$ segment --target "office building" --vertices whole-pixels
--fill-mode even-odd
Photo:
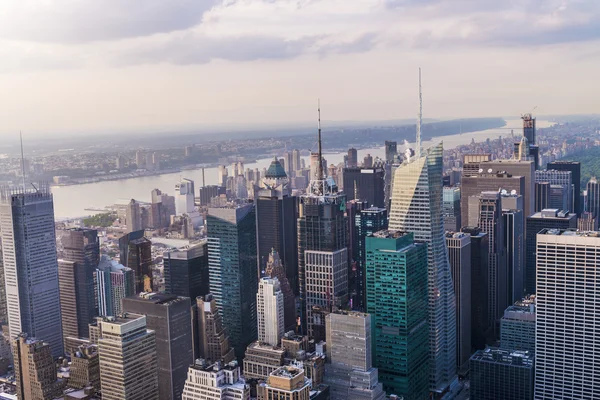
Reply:
[[[99,264],[95,272],[95,276],[98,310],[99,316],[114,316],[119,315],[123,312],[122,305],[122,299],[129,296],[136,294],[135,287],[135,280],[134,271],[111,259],[106,256],[102,256]]]
[[[385,161],[389,163],[393,162],[395,157],[398,153],[397,148],[397,142],[393,141],[385,141]]]
[[[126,209],[126,223],[128,232],[133,232],[143,230],[141,212],[140,204],[135,200],[131,199],[129,203],[127,204]]]
[[[427,398],[429,393],[430,349],[428,311],[428,270],[427,245],[422,243],[415,243],[413,233],[404,233],[396,231],[380,231],[368,237],[366,243],[366,270],[367,298],[366,311],[372,316],[373,338],[372,357],[374,365],[379,370],[379,379],[382,383],[386,392],[403,396],[407,400]],[[454,353],[452,359],[454,363]]]
[[[461,198],[461,191],[460,187],[443,187],[443,212],[444,230],[447,231],[455,232],[459,231],[462,226],[461,219],[461,210],[460,206]]]
[[[301,155],[300,150],[296,149],[295,148],[292,152],[292,168],[291,168],[294,173],[294,177],[295,176],[296,172],[302,169],[301,160]]]
[[[500,347],[504,349],[513,350],[519,350],[528,351],[532,353],[535,352],[535,326],[536,322],[535,297],[531,296],[520,301],[515,302],[515,304],[510,306],[505,310],[504,315],[501,320],[500,337]]]
[[[488,290],[489,286],[487,283],[489,279],[489,235],[477,227],[463,227],[460,231],[469,235],[471,243],[471,343],[471,347],[477,350],[481,350],[485,348],[488,338],[492,336],[491,329],[489,322],[489,295]]]
[[[537,170],[535,174],[536,183],[542,183],[546,182],[550,184],[549,208],[557,208],[570,211],[576,213],[573,202],[573,190],[572,173],[571,171],[557,170]]]
[[[293,289],[297,290],[298,263],[297,258],[297,197],[291,195],[291,189],[289,185],[289,180],[278,160],[274,158],[262,182],[264,187],[258,191],[255,201],[256,207],[256,229],[258,264],[258,274],[264,271],[266,264],[273,249],[278,253],[285,269],[288,280]]]
[[[591,213],[587,212],[583,212],[580,217],[577,221],[577,230],[582,231],[598,231],[598,219],[593,217]]]
[[[389,225],[389,229],[414,233],[414,242],[427,244],[429,308],[430,389],[436,393],[443,392],[456,378],[456,308],[451,273],[445,241],[442,210],[443,197],[442,193],[443,147],[441,143],[425,151],[421,157],[411,157],[395,171]]]
[[[586,198],[585,211],[589,212],[596,218],[600,218],[600,184],[596,177],[592,177],[588,182],[586,188],[586,192],[587,194]]]
[[[348,197],[357,200],[367,201],[368,206],[381,208],[385,207],[385,195],[384,191],[385,181],[385,171],[383,166],[371,167],[353,168],[344,168],[343,173],[343,188]]]
[[[194,351],[196,358],[201,358],[213,363],[219,362],[226,364],[234,360],[235,356],[234,351],[230,344],[229,336],[222,322],[222,317],[218,310],[216,299],[210,294],[196,298],[196,306],[192,311],[196,313],[192,321],[196,324],[194,336]]]
[[[350,168],[354,168],[358,167],[358,160],[357,151],[355,148],[351,148],[348,150],[347,163],[347,167]]]
[[[572,201],[573,207],[570,211],[571,211],[579,215],[584,211],[583,206],[580,199],[581,193],[581,165],[579,162],[571,161],[554,161],[547,164],[547,170],[570,171],[571,173],[573,187],[572,191],[573,199]]]
[[[506,250],[507,274],[507,300],[508,304],[512,304],[522,298],[524,294],[525,282],[525,222],[523,212],[523,197],[516,194],[510,194],[502,192],[501,197],[502,215],[504,227],[504,246]]]
[[[325,383],[330,386],[331,400],[359,399],[372,400],[386,399],[382,384],[378,382],[378,369],[372,367],[372,358],[371,315],[357,312],[340,312],[326,315],[327,360],[325,376]]]
[[[2,248],[1,235],[0,238],[0,323],[4,324],[8,321],[6,293],[5,278],[3,261]]]
[[[269,376],[266,382],[258,385],[257,390],[257,400],[283,399],[306,400],[311,400],[311,381],[305,377],[304,370],[293,366],[284,366],[273,371]]]
[[[536,236],[538,232],[543,229],[573,229],[577,228],[577,219],[576,214],[568,213],[554,209],[546,209],[527,218],[526,225],[526,245],[525,292],[528,294],[536,294]]]
[[[163,253],[164,267],[165,293],[178,296],[188,297],[194,304],[197,297],[205,295],[209,293],[209,276],[208,253],[208,245],[207,241],[201,241],[198,243],[175,250],[171,250]]]
[[[96,230],[88,229],[57,230],[58,241],[61,249],[58,265],[61,312],[63,332],[63,337],[88,337],[88,324],[94,321],[97,314],[94,281],[94,273],[100,261],[100,255],[98,235]]]
[[[227,182],[228,175],[228,171],[226,166],[222,165],[218,165],[218,186],[225,187]]]
[[[150,217],[149,226],[156,229],[169,227],[172,216],[176,215],[175,206],[175,199],[174,197],[162,192],[158,189],[153,189],[151,192]]]
[[[381,230],[387,229],[388,223],[387,214],[387,210],[383,208],[372,207],[366,208],[366,202],[355,202],[351,201],[346,204],[348,204],[348,213],[350,228],[349,230],[350,238],[349,242],[352,256],[352,262],[349,274],[349,285],[351,308],[357,310],[364,310],[366,299],[366,277],[365,272],[366,264],[366,237]]]
[[[373,157],[369,154],[367,154],[363,159],[363,165],[362,163],[363,168],[372,168],[373,166]]]
[[[260,279],[258,290],[256,297],[257,307],[257,317],[258,341],[264,343],[274,346],[278,346],[284,333],[284,298],[278,278],[265,277]]]
[[[156,356],[158,361],[158,390],[160,399],[170,400],[181,399],[181,395],[187,375],[188,367],[194,360],[192,345],[192,330],[190,314],[190,298],[152,293],[141,293],[141,294],[123,299],[123,309],[125,313],[145,315],[146,319],[146,327],[155,332]]]
[[[295,330],[296,324],[296,310],[295,295],[287,278],[286,273],[278,253],[274,250],[270,254],[266,266],[264,277],[277,278],[283,297],[284,327],[284,332],[291,330]]]
[[[504,221],[502,217],[501,198],[500,193],[486,191],[477,196],[471,196],[469,199],[469,221],[477,221],[476,225],[480,227],[482,231],[488,233],[489,243],[489,257],[488,266],[489,270],[488,283],[488,310],[489,324],[494,328],[494,332],[498,333],[499,327],[499,320],[504,310],[508,306],[507,297],[508,290],[507,285],[508,280],[507,275],[507,267],[505,242],[505,230]]]
[[[250,386],[246,384],[240,374],[240,370],[235,362],[223,365],[219,363],[209,365],[205,361],[200,359],[193,364],[189,368],[184,390],[182,396],[182,400],[250,400]]]
[[[595,301],[600,295],[600,276],[597,272],[598,268],[598,258],[596,254],[600,249],[600,236],[595,232],[578,232],[570,230],[544,229],[537,234],[537,249],[536,338],[535,399],[548,399],[571,398],[579,399],[600,397],[600,376],[597,372],[600,365],[600,336],[592,333],[599,327],[598,307]]]
[[[28,337],[24,334],[20,334],[12,341],[16,392],[16,398],[26,400],[40,400],[53,399],[61,395],[64,382],[57,379],[57,370],[49,343],[45,342]]]
[[[256,294],[258,287],[258,276],[256,258],[256,221],[254,204],[246,204],[241,206],[231,206],[220,208],[209,208],[207,220],[210,290],[216,301],[220,312],[223,317],[223,323],[230,336],[231,343],[235,350],[236,355],[241,359],[247,345],[257,339],[256,308]]]
[[[137,169],[143,169],[145,166],[145,159],[144,154],[141,150],[137,150],[135,155],[136,165]]]
[[[194,181],[184,178],[176,185],[175,190],[175,197],[176,213],[177,215],[190,214],[195,211],[195,194]]]
[[[525,351],[506,350],[495,348],[487,348],[483,350],[478,350],[470,359],[470,393],[472,399],[483,400],[529,400],[533,398],[534,365],[534,357],[532,353]]]
[[[550,201],[550,194],[551,186],[549,182],[535,182],[535,212],[539,212],[544,209],[551,208],[549,207]]]
[[[85,345],[80,345],[77,350],[72,353],[71,360],[70,371],[68,383],[68,387],[78,389],[83,389],[90,386],[92,386],[95,392],[100,392],[100,372],[99,357],[97,345],[93,344],[87,344]]]
[[[269,376],[269,374],[283,365],[284,365],[285,350],[283,348],[258,341],[257,341],[250,344],[245,351],[243,362],[243,369],[245,378],[247,379],[266,380]]]
[[[10,337],[14,338],[23,333],[49,343],[53,356],[63,356],[63,339],[61,321],[58,270],[53,203],[53,198],[48,184],[42,184],[36,189],[14,188],[3,188],[0,194],[0,228],[2,241],[5,284],[8,320],[10,331]]]
[[[200,188],[199,190],[200,206],[206,207],[210,205],[212,198],[217,197],[221,195],[226,194],[225,187],[216,185],[208,185]]]
[[[446,232],[446,243],[448,248],[449,260],[451,268],[454,290],[456,297],[456,349],[457,371],[464,376],[468,371],[468,365],[471,352],[471,306],[472,302],[471,295],[471,288],[472,284],[471,279],[471,235],[460,232]]]
[[[118,317],[98,317],[94,335],[97,335],[101,386],[103,400],[159,400],[157,365],[158,363],[156,349],[155,332],[147,329],[145,316],[136,314],[123,314]],[[166,361],[161,359],[161,363]]]
[[[152,291],[152,260],[151,241],[144,237],[144,230],[138,230],[140,231],[130,232],[119,238],[119,248],[120,254],[119,261],[123,266],[133,269],[135,276],[135,289],[136,293],[147,291]]]

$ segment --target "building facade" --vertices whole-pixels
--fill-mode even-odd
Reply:
[[[257,294],[257,315],[258,341],[273,345],[278,346],[284,333],[285,324],[284,317],[284,298],[278,278],[262,278],[259,282],[259,286]]]
[[[165,293],[190,298],[191,302],[195,303],[196,297],[205,295],[209,293],[208,243],[205,240],[193,245],[163,253],[164,267]]]
[[[223,325],[221,315],[218,311],[216,299],[210,294],[205,296],[201,296],[196,299],[196,317],[193,319],[197,326],[194,335],[194,353],[195,358],[201,358],[211,363],[219,362],[223,364],[229,363],[235,359],[234,349],[230,346],[230,340],[227,331]]]
[[[218,364],[209,365],[198,359],[195,364],[191,365],[189,368],[184,390],[182,396],[182,400],[250,400],[250,388],[241,377],[239,368],[235,362],[224,365]]]
[[[350,168],[344,168],[343,173],[343,187],[349,198],[357,200],[367,201],[368,207],[385,208],[385,195],[384,190],[385,182],[384,178],[385,172],[381,165],[376,167]]]
[[[96,290],[97,296],[98,312],[99,316],[116,316],[122,314],[122,299],[126,297],[135,295],[135,282],[134,271],[103,255],[95,272]]]

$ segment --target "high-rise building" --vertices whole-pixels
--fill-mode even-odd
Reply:
[[[128,232],[132,232],[137,231],[144,229],[142,225],[142,222],[140,205],[135,199],[131,199],[129,203],[127,204],[126,209],[126,223]]]
[[[534,365],[534,355],[527,351],[519,351],[494,348],[487,348],[483,350],[479,350],[470,358],[470,393],[472,399],[485,400],[495,400],[499,399],[514,400],[529,400],[533,398]]]
[[[145,316],[131,313],[115,317],[97,317],[96,333],[90,335],[97,336],[100,365],[100,375],[102,395],[102,400],[155,400],[159,399],[156,344],[154,331],[147,329]],[[161,359],[161,363],[165,361]]]
[[[145,159],[144,154],[141,150],[137,150],[135,155],[136,165],[137,168],[139,169],[143,169],[145,166]]]
[[[332,400],[358,399],[371,400],[385,399],[385,393],[381,384],[378,380],[378,369],[372,367],[372,358],[371,315],[357,312],[343,312],[339,313],[332,313],[326,316],[326,336],[328,364],[326,366],[325,383],[329,385]]]
[[[577,221],[577,229],[581,231],[598,231],[598,218],[594,218],[591,213],[587,212],[583,212],[580,217]]]
[[[285,271],[278,253],[274,250],[269,254],[269,258],[266,265],[265,273],[265,277],[277,278],[283,297],[284,327],[284,332],[291,330],[295,330],[296,326],[296,305],[295,296],[291,286],[287,278]]]
[[[442,207],[443,198],[442,193],[443,147],[441,143],[423,152],[421,157],[410,158],[395,171],[389,225],[390,229],[414,233],[415,242],[427,244],[428,269],[429,313],[430,387],[433,392],[443,392],[456,378],[456,307],[451,274],[444,234]]]
[[[488,266],[489,270],[488,283],[488,310],[489,324],[494,328],[494,332],[498,333],[499,327],[499,320],[504,310],[508,306],[507,297],[507,267],[505,242],[505,228],[502,216],[501,195],[497,192],[489,192],[485,191],[478,196],[471,196],[469,199],[469,221],[479,221],[476,225],[480,227],[482,231],[487,233],[489,238],[489,257]]]
[[[289,283],[296,292],[297,288],[297,277],[298,271],[297,254],[297,197],[291,195],[291,190],[288,179],[278,160],[274,158],[263,180],[263,188],[259,190],[255,200],[256,208],[256,226],[258,269],[259,275],[264,270],[272,250],[277,251],[283,263]]]
[[[371,314],[373,331],[373,361],[379,372],[379,378],[387,393],[402,396],[407,400],[428,398],[429,391],[430,349],[428,311],[428,291],[427,248],[426,244],[414,242],[414,234],[395,231],[380,231],[368,237],[366,241],[366,268],[367,298],[366,311]],[[454,353],[452,359],[454,363]]]
[[[273,346],[278,346],[284,333],[284,297],[278,279],[269,277],[260,279],[257,295],[257,317],[258,341],[269,344]]]
[[[304,370],[293,366],[283,366],[273,371],[269,376],[266,382],[260,384],[257,388],[257,400],[287,399],[310,400],[311,381],[305,377]]]
[[[152,291],[152,258],[151,241],[144,237],[144,230],[130,232],[119,239],[120,259],[120,263],[126,267],[130,268],[134,271],[135,281],[135,289],[136,293]]]
[[[459,231],[462,226],[461,219],[461,210],[460,206],[461,198],[461,191],[460,187],[443,187],[443,212],[444,230],[447,231],[455,232]]]
[[[385,141],[385,161],[389,163],[394,162],[394,159],[398,153],[397,148],[397,142],[393,141]]]
[[[192,345],[192,330],[190,314],[190,298],[170,295],[165,295],[153,293],[141,293],[141,294],[123,299],[123,309],[125,313],[132,313],[146,316],[146,327],[155,332],[156,354],[158,362],[158,390],[160,399],[169,400],[181,399],[181,395],[187,375],[188,367],[194,360]]]
[[[572,175],[573,191],[572,189],[573,199],[572,203],[574,208],[571,211],[580,215],[584,211],[583,206],[580,199],[581,193],[581,165],[579,162],[571,161],[555,161],[547,163],[547,169],[562,171],[570,171]]]
[[[247,345],[257,339],[256,308],[256,294],[258,287],[258,276],[256,258],[256,221],[254,205],[249,203],[244,205],[219,208],[209,208],[207,220],[210,290],[216,301],[223,319],[223,324],[229,333],[236,355],[241,359]]]
[[[472,284],[471,279],[471,235],[460,232],[447,232],[446,237],[455,295],[456,295],[456,349],[457,371],[463,376],[467,374],[469,360],[471,353],[471,288]]]
[[[61,313],[64,337],[88,337],[88,324],[94,321],[97,314],[94,281],[94,273],[100,261],[99,242],[96,229],[70,229],[57,231],[58,241],[61,247],[60,257],[58,264]]]
[[[271,372],[284,365],[285,350],[278,346],[275,346],[257,341],[252,343],[248,346],[244,355],[243,366],[244,375],[246,379],[267,380]]]
[[[189,367],[188,374],[182,396],[182,400],[250,400],[250,386],[246,384],[240,374],[240,370],[235,362],[224,365],[220,363],[209,365],[203,360],[197,360],[194,364]]]
[[[535,182],[535,212],[539,212],[544,209],[551,208],[549,207],[550,197],[550,192],[551,186],[549,182]]]
[[[385,171],[381,165],[376,167],[348,168],[344,168],[343,173],[343,188],[348,197],[357,200],[367,201],[368,206],[383,208],[385,207],[385,195],[384,191],[385,181],[384,179]]]
[[[98,308],[98,314],[101,316],[115,316],[122,314],[122,299],[129,296],[136,294],[135,287],[135,274],[133,270],[122,265],[106,256],[102,256],[101,260],[95,272],[96,289]]]
[[[583,211],[589,212],[596,218],[600,218],[600,184],[596,177],[592,177],[588,182],[586,188],[587,195],[586,198],[585,210]]]
[[[176,215],[175,206],[175,199],[174,197],[162,192],[158,189],[153,189],[151,192],[150,217],[149,225],[153,228],[157,229],[160,228],[167,228],[170,224],[171,216]]]
[[[292,152],[292,169],[294,173],[299,170],[302,169],[301,162],[301,155],[300,150],[296,149],[295,148]]]
[[[536,322],[535,297],[531,296],[510,306],[505,310],[504,315],[501,320],[500,337],[500,347],[504,349],[513,350],[519,350],[535,352],[535,326]]]
[[[1,235],[0,238],[0,323],[4,324],[8,322],[7,304],[6,293],[5,278],[3,261]]]
[[[219,312],[216,299],[210,294],[196,298],[197,305],[195,309],[196,315],[195,320],[197,324],[196,333],[194,339],[197,342],[195,352],[198,357],[214,363],[218,362],[226,364],[234,360],[235,357],[233,348],[231,348],[228,334],[222,322],[222,318]]]
[[[527,218],[526,223],[526,255],[525,278],[525,292],[528,294],[536,294],[536,234],[545,228],[550,229],[573,229],[577,227],[577,219],[576,214],[566,213],[562,211],[554,209],[546,209]]]
[[[64,382],[57,380],[57,370],[49,343],[27,337],[25,334],[20,334],[12,342],[13,352],[16,392],[16,398],[26,400],[40,400],[53,399],[61,395]]]
[[[68,387],[78,389],[82,389],[92,385],[94,391],[99,392],[100,390],[100,374],[99,357],[97,345],[93,344],[87,344],[85,345],[80,345],[76,352],[75,350],[71,357],[71,363],[68,383]]]
[[[489,235],[477,227],[462,227],[461,232],[466,233],[470,236],[471,244],[471,347],[477,350],[484,350],[487,340],[491,335],[489,322],[488,305],[489,298],[488,289],[489,272],[488,268],[489,258]]]
[[[184,178],[176,185],[175,190],[175,197],[176,211],[177,215],[190,214],[195,211],[195,204],[194,200],[195,194],[194,181]]]
[[[350,168],[354,168],[358,167],[358,161],[357,150],[354,148],[350,148],[348,151],[347,163],[347,167]]]
[[[596,373],[600,365],[600,336],[592,333],[599,327],[598,304],[592,300],[600,297],[600,278],[597,253],[600,249],[600,235],[596,232],[578,232],[570,230],[544,229],[537,234],[537,264],[535,392],[535,400],[567,398],[600,398],[600,374]]]
[[[208,245],[206,241],[201,242],[175,250],[171,250],[163,253],[164,267],[165,293],[190,298],[193,305],[196,301],[196,297],[205,295],[209,293],[209,276],[208,253]]]
[[[373,166],[373,157],[369,154],[368,154],[364,157],[363,162],[363,168],[372,168]]]
[[[228,171],[226,166],[224,165],[219,165],[218,170],[218,186],[225,187],[227,182],[228,175]]]
[[[573,201],[574,201],[573,191],[572,172],[563,170],[537,170],[535,173],[535,177],[536,183],[541,183],[548,182],[551,189],[549,199],[549,208],[557,208],[570,211],[576,213]],[[553,195],[553,189],[557,193]]]
[[[525,280],[525,224],[523,206],[523,196],[514,194],[501,193],[501,197],[502,215],[504,227],[504,246],[506,250],[507,272],[507,300],[508,304],[512,304],[522,298],[524,294]]]
[[[63,356],[63,339],[61,321],[58,272],[53,203],[53,198],[48,185],[42,184],[37,189],[13,188],[3,188],[0,194],[0,228],[2,241],[7,310],[11,337],[16,337],[21,333],[49,343],[53,356]]]

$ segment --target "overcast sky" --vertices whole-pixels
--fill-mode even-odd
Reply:
[[[433,118],[519,115],[536,107],[539,114],[597,113],[600,105],[600,0],[1,0],[0,11],[0,134],[55,132],[80,133],[126,129],[302,122],[314,121],[317,98],[321,98],[324,120],[381,120],[411,118],[417,113],[417,69],[423,67],[424,117]]]

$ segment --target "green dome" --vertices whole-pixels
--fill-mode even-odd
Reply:
[[[279,161],[275,156],[274,158],[266,173],[265,177],[268,178],[286,178],[287,176],[284,169]]]

